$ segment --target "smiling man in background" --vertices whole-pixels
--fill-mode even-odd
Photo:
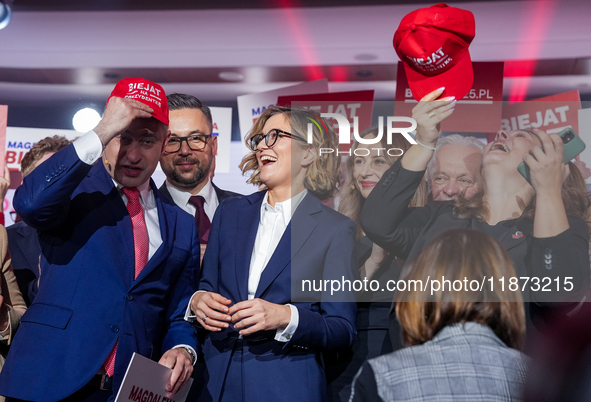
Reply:
[[[195,217],[196,224],[199,229],[200,240],[203,252],[208,239],[211,222],[218,206],[225,198],[236,196],[240,194],[222,190],[210,181],[215,164],[215,157],[217,153],[217,136],[212,135],[213,129],[213,122],[210,108],[205,105],[197,98],[191,95],[176,93],[168,96],[168,103],[170,110],[170,127],[171,137],[160,159],[161,167],[167,178],[164,184],[160,187],[160,191],[171,199],[181,208]]]
[[[430,201],[448,201],[462,193],[465,198],[469,199],[482,190],[482,180],[479,172],[482,153],[485,144],[476,138],[454,134],[441,138],[438,142],[433,157],[427,166],[426,178],[429,192],[428,196]]]

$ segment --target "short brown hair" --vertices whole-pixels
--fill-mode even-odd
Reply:
[[[29,151],[24,156],[21,162],[21,175],[24,177],[31,173],[36,166],[36,164],[46,153],[56,153],[71,143],[72,142],[63,136],[55,135],[53,136],[44,138],[31,147]]]
[[[506,286],[504,292],[499,285],[499,278],[503,277],[507,278],[516,276],[512,261],[504,247],[500,243],[484,232],[462,228],[458,228],[443,232],[427,245],[404,277],[407,284],[412,280],[439,280],[442,284],[443,277],[451,282],[467,279],[468,283],[475,280],[479,283],[486,281],[481,291],[472,292],[463,290],[437,291],[397,291],[395,299],[396,315],[401,325],[404,343],[408,346],[421,344],[430,340],[444,327],[457,323],[476,322],[489,326],[500,339],[508,346],[516,349],[520,348],[525,334],[525,317],[523,301],[520,291],[512,292]],[[488,280],[493,281],[492,290]]]
[[[283,114],[285,118],[291,125],[292,134],[304,139],[307,138],[308,123],[311,124],[313,135],[313,144],[306,144],[301,141],[295,141],[303,148],[310,146],[314,148],[315,159],[308,169],[304,181],[304,187],[321,200],[329,199],[336,192],[340,179],[340,155],[336,151],[319,156],[319,148],[328,148],[336,150],[338,146],[336,135],[333,130],[332,125],[313,111],[289,106],[274,106],[265,110],[258,119],[251,130],[245,138],[247,147],[252,136],[262,133],[264,125],[274,115]],[[253,171],[252,175],[248,182],[260,186],[260,167],[257,160],[255,151],[252,151],[244,157],[239,166],[244,175],[249,171]],[[310,118],[321,122],[326,134],[321,131],[316,124],[312,124]]]

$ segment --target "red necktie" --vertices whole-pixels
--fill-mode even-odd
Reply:
[[[139,198],[139,190],[136,188],[125,188],[121,189],[128,199],[127,208],[131,219],[134,239],[134,254],[135,258],[134,271],[134,280],[138,276],[147,263],[149,251],[149,242],[147,228],[145,221],[144,214]],[[118,344],[118,340],[110,353],[104,365],[106,371],[109,376],[113,376],[116,353]]]
[[[196,195],[198,196],[191,196],[189,201],[196,209],[195,218],[198,229],[200,241],[201,244],[207,244],[210,230],[211,226],[211,222],[205,212],[204,207],[205,200],[203,196]]]
[[[138,276],[147,263],[149,251],[149,242],[147,228],[145,221],[144,214],[139,198],[139,190],[136,188],[128,188],[124,187],[123,191],[128,199],[127,206],[128,211],[131,218],[134,240],[134,249],[135,261],[134,280]]]

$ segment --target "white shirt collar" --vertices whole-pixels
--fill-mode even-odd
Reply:
[[[188,205],[190,197],[194,195],[186,191],[177,188],[173,185],[166,179],[166,186],[174,202],[178,205]],[[203,196],[205,200],[205,204],[209,205],[215,202],[217,196],[211,182],[208,178],[205,186],[201,189],[197,195]]]
[[[289,223],[295,211],[307,193],[307,189],[305,189],[289,199],[282,202],[276,202],[273,208],[268,202],[268,190],[265,194],[261,207],[261,221],[265,212],[270,211],[268,212],[274,211],[281,214],[283,218],[286,228]]]
[[[140,197],[142,202],[144,205],[148,205],[149,199],[150,201],[151,188],[149,181],[147,181],[136,188],[140,191]],[[121,194],[121,191],[124,186],[120,184],[113,179],[112,180],[116,187],[120,192]]]

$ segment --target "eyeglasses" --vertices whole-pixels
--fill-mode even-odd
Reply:
[[[287,137],[301,141],[305,140],[293,134],[277,129],[272,129],[266,134],[258,134],[251,137],[249,141],[249,145],[252,151],[257,151],[260,143],[264,138],[267,147],[273,147],[277,141],[279,137]]]
[[[190,149],[195,151],[204,149],[206,147],[208,138],[212,135],[204,135],[200,134],[198,135],[193,135],[186,137],[171,137],[165,148],[165,152],[169,153],[173,153],[177,152],[181,149],[183,141],[185,141]]]

